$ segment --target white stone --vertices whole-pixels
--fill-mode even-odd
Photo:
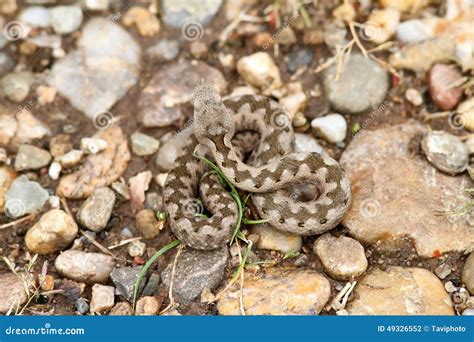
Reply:
[[[35,27],[45,28],[51,26],[51,18],[49,9],[39,6],[32,6],[24,9],[20,14],[18,18],[21,22],[30,26]]]
[[[78,164],[81,160],[84,154],[83,151],[74,149],[61,156],[55,158],[55,160],[61,164],[63,168],[69,168]]]
[[[312,120],[311,125],[315,129],[319,136],[331,143],[338,143],[344,141],[346,136],[347,128],[347,123],[345,119],[342,115],[338,114],[330,114],[326,116],[318,118]]]
[[[62,169],[62,165],[59,162],[55,161],[51,163],[51,164],[48,171],[48,174],[51,179],[56,180],[58,179]]]
[[[59,6],[52,8],[50,12],[51,16],[51,23],[53,28],[56,33],[63,34],[68,34],[73,32],[77,30],[81,24],[83,19],[82,11],[80,7],[75,5],[70,6]]]
[[[261,89],[266,94],[281,86],[281,80],[279,71],[270,55],[264,52],[256,52],[258,53],[243,57],[237,62],[237,69],[239,73],[245,81],[247,83]]]
[[[98,138],[82,138],[80,144],[81,149],[84,153],[89,154],[96,154],[106,149],[108,145],[106,141],[102,139]]]

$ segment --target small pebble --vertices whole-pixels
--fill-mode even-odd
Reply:
[[[459,81],[462,77],[461,73],[453,66],[445,64],[435,64],[431,69],[429,73],[429,89],[432,99],[441,110],[446,111],[450,110],[456,107],[459,103],[463,94],[462,88],[458,87],[453,87],[454,84]]]
[[[71,136],[66,134],[58,134],[50,139],[49,144],[49,148],[50,152],[53,157],[57,157],[65,154],[74,148],[71,140]]]
[[[419,105],[423,104],[423,100],[422,96],[419,91],[413,88],[409,88],[405,93],[405,97],[409,102],[415,106],[419,106]]]
[[[75,307],[79,314],[84,315],[88,313],[89,311],[89,305],[86,299],[85,299],[81,297],[75,302]]]
[[[368,262],[362,245],[356,240],[345,236],[335,237],[329,233],[326,233],[318,238],[314,244],[314,252],[320,259],[326,272],[336,280],[347,281],[359,276],[364,273],[368,266]]]
[[[263,90],[265,95],[266,94],[282,85],[279,71],[270,55],[264,52],[257,52],[257,53],[241,58],[237,63],[237,69],[239,73],[245,81],[247,83]]]
[[[385,42],[391,38],[396,32],[399,24],[400,18],[400,13],[398,10],[391,8],[387,8],[382,10],[373,10],[366,23],[364,24],[363,37],[364,38],[373,42],[377,44],[381,44]]]
[[[345,119],[342,115],[338,114],[330,114],[323,117],[317,118],[312,120],[311,125],[316,131],[318,135],[327,141],[331,143],[338,143],[343,142],[346,136],[347,128],[347,123]]]
[[[64,249],[72,243],[78,232],[78,228],[77,225],[71,217],[63,211],[58,209],[52,209],[41,216],[40,220],[29,229],[25,237],[25,242],[26,246],[31,252],[39,254],[50,254]]]
[[[139,132],[134,132],[131,137],[132,149],[135,154],[139,156],[144,156],[154,154],[158,149],[160,145],[159,141],[149,136]]]
[[[160,23],[157,17],[146,9],[142,7],[134,6],[127,10],[123,18],[123,22],[125,26],[129,26],[136,25],[140,35],[148,37],[158,34],[160,30]]]
[[[131,257],[143,256],[145,254],[146,248],[146,244],[140,241],[133,241],[128,244],[128,246],[127,251]]]
[[[110,0],[84,0],[84,4],[87,9],[94,11],[103,11],[108,9]]]
[[[81,160],[84,154],[84,152],[80,150],[76,150],[74,149],[61,156],[55,158],[55,160],[61,164],[63,168],[70,168],[78,164]]]
[[[135,285],[138,275],[140,271],[140,267],[115,267],[112,271],[110,275],[113,282],[116,288],[117,293],[122,296],[129,301],[133,301]],[[142,289],[145,283],[142,280],[141,287]]]
[[[151,296],[146,296],[141,298],[137,301],[135,314],[138,315],[155,315],[159,312],[160,304],[156,298]]]
[[[181,44],[179,40],[171,39],[161,39],[157,44],[150,47],[146,50],[146,54],[151,60],[156,62],[169,61],[175,59],[178,55],[181,49]]]
[[[1,85],[4,93],[11,101],[19,103],[26,99],[30,91],[30,87],[33,82],[34,78],[30,72],[24,71],[25,72],[14,73],[10,73],[4,76],[1,82]]]
[[[109,314],[111,316],[129,316],[133,315],[133,309],[131,305],[127,302],[119,302],[112,308]]]
[[[110,219],[114,206],[116,197],[114,192],[109,187],[97,187],[81,206],[77,215],[78,222],[82,225],[95,232],[100,232],[106,227],[108,222]]]
[[[80,144],[81,150],[86,154],[96,154],[106,149],[108,145],[106,141],[102,139],[96,138],[82,138]]]
[[[123,199],[128,200],[130,199],[130,194],[128,186],[125,183],[117,181],[112,183],[111,188],[120,195]]]
[[[463,268],[462,276],[462,280],[464,284],[465,284],[468,291],[474,296],[474,253],[471,253],[467,259],[465,264]]]
[[[439,265],[434,271],[437,276],[441,279],[445,279],[452,271],[450,266],[449,265],[442,263],[444,264]]]
[[[91,253],[73,250],[68,250],[58,255],[55,261],[55,267],[60,274],[65,277],[79,282],[83,282],[89,284],[100,283],[104,283],[108,280],[115,265],[114,259],[111,256],[99,253]]]
[[[90,311],[93,313],[103,313],[110,310],[114,305],[115,300],[114,295],[114,287],[110,286],[106,286],[98,284],[94,284],[92,288],[92,296],[90,304]]]
[[[55,32],[61,34],[68,34],[73,32],[77,30],[81,24],[83,19],[82,11],[80,7],[76,5],[69,6],[59,6],[55,7],[50,10],[51,20],[51,24]]]
[[[51,156],[49,152],[45,150],[32,145],[24,144],[20,145],[15,161],[15,171],[35,170],[39,169],[48,165],[51,160]]]
[[[41,85],[36,90],[36,92],[38,96],[38,101],[40,105],[50,104],[50,103],[54,102],[55,96],[56,98],[57,91],[55,88]]]
[[[5,52],[0,52],[0,77],[4,75],[8,72],[14,68],[15,64],[14,60],[12,59],[10,55]]]
[[[256,245],[258,249],[274,250],[279,251],[283,253],[296,252],[300,252],[302,245],[302,237],[298,235],[281,232],[275,229],[268,225],[264,224],[254,225],[252,232],[255,234],[260,235]]]
[[[137,213],[135,217],[136,223],[137,228],[145,239],[153,239],[157,237],[160,233],[164,226],[164,221],[158,221],[154,211],[150,209],[144,209]]]
[[[458,174],[464,172],[468,166],[469,156],[469,150],[459,137],[455,136],[443,131],[432,131],[425,135],[421,143],[422,149],[430,163],[434,165],[439,170],[452,175]]]
[[[54,209],[58,209],[60,206],[60,198],[57,196],[50,196],[48,200],[49,202],[50,207]]]
[[[55,161],[53,162],[52,162],[48,170],[48,174],[51,179],[56,180],[58,179],[62,169],[61,163]]]
[[[44,189],[43,189],[39,183],[29,180],[27,176],[23,175],[14,180],[5,195],[5,213],[12,218],[17,218],[32,213],[36,212],[41,210],[49,197],[49,193]]]
[[[46,28],[51,25],[51,17],[50,10],[47,8],[39,6],[29,6],[24,9],[20,14],[18,18],[23,24],[26,24],[32,27]]]
[[[206,57],[208,53],[208,49],[206,44],[203,42],[199,40],[195,40],[197,41],[193,41],[190,45],[190,51],[193,57],[198,59],[201,58]]]

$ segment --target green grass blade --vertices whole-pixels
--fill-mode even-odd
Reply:
[[[145,264],[141,269],[137,277],[137,279],[134,286],[133,307],[134,309],[135,307],[139,289],[144,276],[155,261],[162,255],[168,251],[178,246],[182,242],[179,240],[174,240],[174,241],[166,245],[156,252]]]

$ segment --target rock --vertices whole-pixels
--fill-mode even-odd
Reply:
[[[84,315],[88,313],[89,311],[89,305],[85,299],[81,297],[75,302],[75,307],[79,314]]]
[[[187,248],[183,250],[177,261],[173,281],[173,295],[176,300],[181,303],[187,303],[192,301],[198,297],[205,288],[211,291],[219,286],[224,277],[224,273],[229,257],[227,248],[209,251],[200,251]],[[172,269],[174,259],[172,257],[172,261],[162,273],[161,277],[164,285],[169,287],[171,279]]]
[[[146,296],[141,298],[137,301],[135,314],[138,315],[157,315],[160,307],[160,304],[158,300],[154,297],[150,296]]]
[[[430,162],[439,170],[452,175],[464,172],[468,166],[469,158],[469,151],[467,147],[460,138],[443,131],[433,131],[426,134],[423,138],[421,145],[423,151]]]
[[[20,146],[17,155],[15,159],[15,171],[36,170],[45,167],[49,164],[51,160],[51,156],[49,152],[45,150],[32,145],[24,144]]]
[[[345,119],[342,115],[338,114],[330,114],[323,117],[317,118],[312,120],[311,125],[316,131],[318,135],[327,141],[331,143],[339,143],[343,142],[346,136],[347,128],[347,123]]]
[[[373,10],[370,15],[367,21],[363,26],[363,38],[371,41],[377,44],[381,44],[389,40],[396,32],[399,25],[400,17],[400,13],[397,9],[390,8],[379,10]]]
[[[474,253],[471,253],[467,259],[464,266],[462,274],[462,280],[471,295],[474,295]]]
[[[132,257],[140,257],[144,255],[146,251],[146,244],[140,241],[133,241],[129,243],[127,248],[128,254]]]
[[[160,145],[159,141],[149,136],[139,132],[135,132],[131,135],[132,151],[136,154],[140,156],[150,155],[155,153],[158,149]]]
[[[471,132],[474,132],[474,98],[470,98],[460,103],[457,109],[457,116],[452,117],[452,123],[456,129],[462,127],[466,129]]]
[[[347,42],[346,35],[347,37],[347,30],[345,25],[343,21],[338,20],[328,24],[324,28],[324,43],[332,50],[330,51],[335,51],[336,47],[345,45]]]
[[[0,52],[0,77],[4,75],[14,68],[15,64],[15,63],[11,56],[5,52]]]
[[[208,52],[208,49],[206,44],[205,43],[198,40],[194,41],[190,44],[190,51],[192,56],[198,59],[207,56]]]
[[[267,268],[264,274],[253,275],[246,272],[243,284],[244,311],[248,315],[311,315],[318,314],[329,300],[331,293],[331,289],[329,281],[318,273],[308,270],[294,270],[274,268]],[[218,301],[217,306],[220,315],[241,315],[239,305],[240,289],[238,284],[234,284]]]
[[[112,183],[111,188],[119,195],[120,195],[123,199],[128,200],[130,199],[130,195],[128,187],[125,183],[118,181]]]
[[[42,188],[40,184],[29,180],[26,176],[22,175],[14,180],[5,195],[5,213],[12,218],[16,218],[39,211],[41,210],[48,199],[49,193]]]
[[[97,133],[94,137],[107,141],[107,149],[100,153],[95,155],[89,155],[81,166],[78,171],[72,173],[62,177],[56,191],[58,195],[73,199],[79,199],[87,197],[91,194],[96,187],[108,186],[121,177],[125,171],[131,157],[126,138],[119,126],[112,126]]]
[[[474,154],[474,138],[469,138],[469,139],[465,141],[465,143],[468,149],[470,155]]]
[[[112,270],[110,275],[113,282],[116,288],[117,293],[122,296],[130,302],[133,301],[135,285],[140,269],[139,267],[117,267]],[[140,290],[144,286],[144,282],[142,281]]]
[[[99,138],[82,138],[80,144],[81,150],[86,154],[96,154],[106,149],[108,145],[107,141]]]
[[[306,67],[310,65],[313,60],[314,53],[313,50],[309,49],[306,49],[302,50],[296,50],[292,52],[288,55],[288,60],[287,67],[289,72],[292,73],[296,72],[299,68]]]
[[[382,103],[387,93],[389,85],[389,81],[387,73],[378,63],[360,54],[352,54],[336,81],[337,65],[331,66],[324,75],[323,85],[329,101],[334,108],[344,113],[357,114],[377,107]],[[357,88],[357,92],[353,91]]]
[[[153,239],[157,237],[160,233],[164,225],[164,221],[158,221],[154,211],[150,209],[145,209],[138,212],[135,217],[136,223],[137,228],[145,239]]]
[[[435,39],[427,40],[418,43],[408,44],[404,46],[398,51],[392,54],[389,58],[389,63],[394,67],[398,69],[406,69],[419,72],[428,71],[433,64],[441,62],[448,62],[454,58],[455,52],[455,43],[449,39],[442,41]]]
[[[11,168],[7,166],[3,166],[1,167],[0,168],[0,211],[1,213],[4,209],[5,201],[5,195],[10,187],[12,183],[17,177],[18,176],[16,172]]]
[[[111,316],[129,316],[133,315],[133,309],[131,305],[127,302],[119,302],[112,308],[109,314]]]
[[[92,296],[90,306],[90,311],[93,313],[102,313],[109,310],[113,307],[115,302],[114,293],[114,287],[110,286],[106,286],[98,284],[94,284],[92,288]]]
[[[262,52],[256,52],[258,53],[243,57],[237,62],[237,70],[246,83],[261,89],[266,96],[274,89],[279,88],[282,84],[279,71],[273,60],[268,53]]]
[[[15,313],[18,307],[21,308],[24,303],[28,300],[28,294],[25,289],[25,284],[20,276],[12,273],[4,273],[0,275],[0,313],[6,314],[11,308]]]
[[[6,122],[10,121],[10,128],[13,132],[11,142],[9,139],[10,145],[15,147],[27,143],[31,143],[33,140],[40,139],[50,134],[50,130],[45,124],[38,120],[27,110],[24,108],[17,113],[15,121],[11,120],[11,116]],[[0,136],[2,136],[1,132]]]
[[[158,273],[154,273],[150,275],[149,279],[144,288],[141,294],[143,296],[153,296],[156,291],[159,285],[161,279],[159,274]]]
[[[60,163],[55,161],[56,162],[52,162],[48,170],[48,174],[51,179],[55,180],[59,179],[60,174],[62,170],[62,167]]]
[[[261,224],[253,226],[252,233],[259,235],[259,238],[256,244],[257,248],[261,249],[274,250],[279,251],[283,253],[295,252],[299,252],[302,247],[302,237],[299,235],[289,234],[275,230],[270,226],[266,224]]]
[[[145,208],[153,210],[154,212],[161,211],[162,209],[162,204],[163,200],[162,195],[155,192],[147,192],[146,195],[145,202],[144,204]]]
[[[167,26],[174,28],[182,28],[190,25],[194,25],[201,30],[203,25],[207,25],[213,18],[221,6],[222,0],[205,0],[198,2],[191,0],[162,0],[162,8],[163,12],[162,19]]]
[[[78,50],[74,50],[55,62],[47,81],[49,85],[57,89],[59,93],[68,99],[75,108],[85,113],[89,118],[93,119],[95,125],[102,127],[102,121],[107,121],[111,113],[107,112],[114,103],[125,95],[128,90],[137,83],[140,65],[140,47],[130,35],[129,33],[109,19],[95,17],[88,21],[83,30],[78,42]]]
[[[41,216],[39,221],[29,229],[25,237],[25,243],[27,247],[31,252],[41,254],[50,254],[64,249],[72,243],[78,232],[78,227],[72,218],[62,210],[58,209],[52,209]]]
[[[129,179],[129,189],[131,201],[131,206],[133,211],[141,210],[144,206],[143,204],[145,200],[145,193],[148,189],[152,178],[152,175],[151,171],[144,171],[134,176]]]
[[[57,91],[55,88],[41,85],[36,89],[36,93],[38,96],[38,103],[43,106],[47,104],[49,104],[53,103],[55,98],[56,98]]]
[[[462,314],[464,316],[474,316],[474,309],[465,309]]]
[[[5,95],[12,101],[19,103],[26,99],[29,93],[31,84],[33,83],[34,79],[33,75],[30,72],[25,71],[21,72],[15,73],[10,73],[3,77],[2,82],[2,88]]]
[[[140,35],[148,37],[158,34],[160,27],[160,23],[155,15],[151,13],[146,9],[142,7],[134,6],[127,10],[122,20],[125,26],[129,26],[136,25],[137,28]]]
[[[438,107],[444,111],[450,110],[456,107],[459,103],[463,94],[463,89],[459,87],[453,87],[463,76],[452,66],[440,63],[434,65],[429,72],[429,85],[430,95]]]
[[[46,28],[51,26],[51,14],[48,8],[38,6],[31,6],[24,9],[20,14],[18,18],[22,23],[32,27]],[[25,30],[27,29],[23,28]]]
[[[100,283],[104,283],[108,280],[115,265],[113,258],[111,256],[99,253],[89,253],[81,251],[67,250],[58,256],[55,261],[55,267],[59,273],[63,276],[76,281],[89,284]]]
[[[61,34],[68,34],[73,32],[77,30],[81,24],[83,19],[82,11],[80,7],[76,5],[69,6],[59,6],[52,8],[50,12],[51,18],[51,24],[55,32]]]
[[[404,43],[416,43],[424,41],[433,38],[433,33],[431,28],[427,26],[425,21],[418,19],[411,19],[403,22],[398,25],[396,33],[396,38],[400,41]]]
[[[155,62],[171,61],[177,57],[180,52],[181,48],[181,44],[179,40],[173,39],[161,39],[157,44],[150,47],[146,50],[146,54],[148,58]]]
[[[175,162],[178,157],[182,155],[184,145],[188,142],[191,137],[192,131],[192,127],[187,127],[176,134],[168,141],[162,145],[158,151],[155,163],[162,171],[168,171],[176,166]]]
[[[143,90],[138,101],[139,113],[141,122],[147,127],[165,127],[174,123],[180,119],[183,114],[180,106],[191,101],[194,89],[202,79],[211,85],[222,95],[226,87],[226,82],[224,77],[220,71],[200,61],[192,62],[180,61],[163,67],[156,73],[149,83]],[[181,75],[187,75],[185,79]]]
[[[434,273],[441,279],[445,279],[452,271],[450,266],[444,263],[440,265],[434,270]]]
[[[423,100],[422,96],[419,91],[413,88],[409,88],[405,93],[405,97],[409,102],[415,106],[419,106],[419,105],[423,104]]]
[[[364,273],[368,266],[368,262],[363,247],[358,241],[345,236],[335,237],[328,233],[326,233],[318,238],[314,244],[314,251],[321,261],[323,265],[325,272],[329,274],[334,279],[342,281],[351,281]]]
[[[471,186],[468,175],[452,177],[436,171],[422,155],[414,152],[419,150],[419,138],[428,131],[427,127],[411,121],[405,124],[391,126],[375,130],[366,130],[356,135],[344,152],[340,160],[350,179],[352,186],[352,204],[343,221],[343,225],[348,229],[350,235],[365,245],[377,244],[391,251],[398,250],[401,242],[407,237],[413,242],[418,255],[429,258],[451,251],[464,251],[472,249],[474,237],[470,230],[467,215],[452,216],[447,214],[439,215],[440,208],[462,208],[470,200],[465,190]]]
[[[437,277],[426,269],[418,268],[389,267],[386,271],[375,269],[362,278],[357,285],[353,294],[354,300],[347,305],[346,308],[350,315],[454,315],[453,311],[451,301],[442,284]]]
[[[286,110],[292,119],[294,119],[298,112],[302,112],[306,108],[307,102],[307,97],[303,90],[301,83],[290,83],[287,87],[289,93],[285,96],[279,100],[279,104]]]
[[[306,134],[299,133],[295,133],[295,151],[302,152],[315,152],[320,154],[325,153],[323,149],[314,138]]]
[[[93,231],[98,232],[102,231],[106,227],[108,222],[110,219],[114,206],[116,197],[114,192],[110,188],[104,187],[97,187],[93,192],[81,206],[79,210],[77,218],[79,223],[84,226]]]
[[[73,149],[65,154],[55,158],[55,161],[59,163],[64,168],[71,168],[75,166],[79,163],[81,162],[82,158],[85,154],[80,150]]]
[[[107,10],[109,7],[109,1],[111,0],[83,0],[85,7],[90,10],[97,11]]]

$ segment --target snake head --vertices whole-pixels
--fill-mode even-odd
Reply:
[[[193,127],[196,138],[201,142],[205,139],[212,139],[212,136],[217,136],[229,133],[230,132],[233,136],[234,129],[234,125],[231,114],[224,105],[221,97],[215,89],[210,85],[202,81],[196,88],[193,95],[194,115],[194,123]]]

